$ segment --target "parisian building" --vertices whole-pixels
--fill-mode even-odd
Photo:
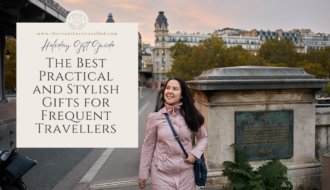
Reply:
[[[250,30],[252,31],[242,33],[243,36],[247,37],[257,37],[260,39],[260,43],[262,44],[266,42],[267,39],[271,40],[275,38],[279,39],[277,40],[286,39],[290,39],[293,43],[296,51],[300,53],[304,53],[304,43],[301,35],[293,32],[286,32],[281,29],[275,31],[271,31],[267,30],[267,31],[262,30],[258,30],[254,29],[255,30]]]
[[[139,80],[141,84],[139,85],[144,86],[151,87],[152,85],[152,70],[153,72],[152,51],[153,47],[148,44],[146,44],[142,43],[142,53],[141,51],[142,58],[141,62],[139,66],[139,74],[140,72]]]
[[[228,28],[219,29],[214,31],[215,34],[219,36],[238,36],[242,33],[244,32],[248,32],[246,30],[231,28],[230,28],[226,27]]]
[[[306,53],[313,49],[318,50],[324,49],[325,47],[330,46],[330,35],[320,34],[315,34],[309,29],[294,29],[288,32],[281,29],[274,31],[266,30],[268,31],[254,29],[250,31],[248,31],[241,29],[230,28],[225,28],[213,31],[213,35],[220,37],[227,47],[231,47],[239,45],[244,49],[255,55],[257,55],[262,44],[266,42],[267,39],[271,40],[275,38],[279,40],[284,39],[289,39],[293,42],[296,52],[302,53]],[[166,79],[166,74],[171,68],[172,60],[170,56],[170,47],[175,45],[178,42],[183,42],[188,45],[194,46],[206,39],[211,37],[211,33],[204,34],[199,32],[188,34],[184,31],[178,31],[174,33],[169,33],[169,25],[166,17],[163,11],[160,11],[157,17],[154,25],[155,29],[154,31],[155,35],[155,46],[152,51],[153,73],[153,80],[158,88]]]
[[[164,82],[166,78],[166,72],[171,69],[170,64],[170,54],[168,42],[169,41],[168,32],[168,23],[163,11],[160,11],[158,16],[154,25],[155,29],[154,31],[155,35],[155,45],[153,49],[153,81],[155,81],[155,87],[159,87],[161,82]]]
[[[194,46],[208,38],[210,38],[212,34],[207,32],[206,34],[198,32],[189,34],[185,32],[178,31],[174,33],[169,33],[169,25],[163,11],[160,11],[158,16],[154,25],[155,29],[154,31],[155,35],[155,46],[153,49],[153,80],[158,87],[160,86],[160,83],[164,83],[166,79],[166,74],[171,68],[172,60],[170,56],[170,47],[175,45],[178,42],[183,42],[188,45]],[[218,30],[212,33],[222,38],[223,42],[229,47],[240,45],[245,49],[254,54],[257,54],[258,50],[260,47],[260,39],[257,37],[242,36],[241,33],[247,31],[238,29],[224,28],[225,29]]]
[[[330,47],[330,36],[304,36],[303,39],[305,43],[305,52],[308,53],[312,50],[322,50],[327,47]]]
[[[223,42],[225,43],[227,47],[231,47],[239,45],[241,45],[243,49],[244,49],[255,55],[259,54],[258,53],[259,47],[260,49],[261,43],[260,38],[256,36],[243,36],[243,34],[247,32],[246,30],[230,28],[225,28],[217,30],[213,33],[217,36],[221,37]]]
[[[320,33],[315,33],[313,32],[309,29],[294,29],[289,32],[293,32],[301,35],[305,45],[304,50],[305,53],[309,53],[312,50],[322,50],[327,47],[330,47],[330,34]]]

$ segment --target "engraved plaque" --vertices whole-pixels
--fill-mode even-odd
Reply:
[[[235,112],[235,143],[244,150],[247,154],[248,160],[262,160],[276,158],[289,158],[293,156],[293,110],[279,110],[277,111],[262,111],[240,112]]]

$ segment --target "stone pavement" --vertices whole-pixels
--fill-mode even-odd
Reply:
[[[12,97],[7,97],[8,103],[0,103],[0,125],[2,124],[9,123],[15,121],[16,121],[16,97],[14,97],[10,96]]]

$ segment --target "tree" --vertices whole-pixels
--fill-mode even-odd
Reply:
[[[170,48],[171,53],[170,55],[172,59],[176,59],[179,55],[186,55],[190,57],[191,57],[192,51],[193,47],[186,44],[183,42],[178,42],[178,43]]]
[[[260,49],[259,50],[259,54],[263,59],[269,63],[275,64],[279,63],[283,63],[290,67],[294,67],[295,66],[297,57],[298,57],[296,52],[294,48],[293,42],[289,39],[284,40],[283,37],[280,41],[276,38],[272,39],[274,40],[267,39],[265,43],[261,45]]]
[[[220,67],[228,66],[227,63],[227,48],[226,46],[221,39],[221,38],[215,36],[211,36],[211,37],[205,40],[197,46],[193,48],[192,57],[192,65],[191,65],[194,69],[197,77],[199,75],[205,70],[208,70],[213,68]]]
[[[179,55],[173,62],[171,70],[165,75],[168,77],[172,77],[176,76],[181,78],[186,81],[195,79],[194,78],[194,73],[193,69],[190,65],[191,61],[191,57],[190,57],[187,55]]]
[[[197,76],[201,75],[203,71],[208,70],[214,68],[234,66],[251,65],[264,65],[265,61],[261,57],[253,55],[244,49],[240,46],[237,46],[228,48],[223,42],[221,38],[215,36],[211,36],[211,37],[198,44],[198,46],[194,46],[190,49],[186,44],[178,43],[170,49],[177,51],[173,55],[173,62],[171,70],[167,73],[167,77],[171,77],[175,76],[183,78],[185,80],[193,80]]]
[[[329,64],[330,56],[330,47],[326,47],[325,49],[321,50],[312,50],[310,51],[310,55],[307,60],[312,63],[320,63],[322,65],[323,69],[327,70],[327,72],[330,72]]]
[[[5,58],[5,88],[13,88],[13,86],[16,86],[16,40],[14,39],[7,39],[7,43],[6,44],[10,53],[10,58],[8,59]],[[4,54],[5,52],[6,54],[7,49],[6,47]]]
[[[310,74],[315,75],[316,78],[323,78],[327,77],[327,71],[324,69],[323,68],[322,64],[318,63],[309,63],[308,60],[304,60],[302,61],[297,63],[297,67],[305,69],[304,70],[304,71]]]
[[[330,82],[329,82],[327,87],[325,88],[324,89],[325,92],[329,95],[330,95]]]

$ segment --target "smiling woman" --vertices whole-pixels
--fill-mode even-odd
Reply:
[[[203,126],[204,118],[195,107],[187,85],[181,78],[170,78],[165,84],[165,89],[160,93],[161,99],[161,109],[154,113],[149,114],[147,122],[147,128],[146,135],[141,152],[139,178],[139,187],[144,190],[146,186],[146,181],[149,177],[149,170],[151,167],[151,190],[195,190],[196,188],[194,172],[193,167],[193,163],[200,158],[203,153],[207,143],[207,134]],[[180,141],[188,154],[188,157],[185,156],[173,134],[165,115],[167,114]],[[192,134],[193,132],[198,140],[195,147],[192,146]]]
[[[174,106],[175,105],[179,104],[181,99],[182,99],[180,84],[177,80],[170,80],[167,84],[167,85],[165,89],[164,96],[165,94],[164,98],[167,104]]]

